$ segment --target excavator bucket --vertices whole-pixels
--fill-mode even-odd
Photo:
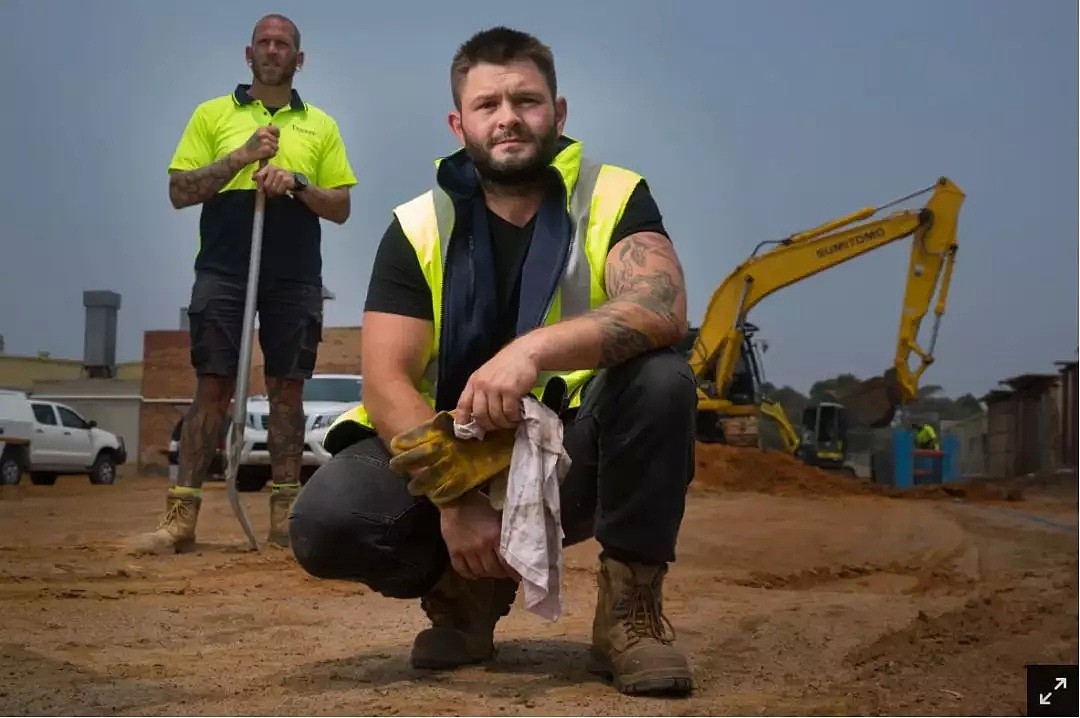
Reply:
[[[902,393],[895,368],[890,368],[881,375],[862,382],[856,387],[837,396],[836,400],[845,407],[848,415],[853,422],[876,428],[886,426],[891,422],[896,410],[901,404]]]

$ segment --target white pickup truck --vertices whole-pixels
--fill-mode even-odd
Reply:
[[[0,397],[0,424],[11,437],[30,442],[27,451],[25,441],[19,441],[20,451],[10,451],[5,447],[0,463],[0,482],[11,485],[18,483],[23,472],[29,471],[32,483],[38,485],[53,485],[60,474],[85,474],[93,484],[113,484],[116,478],[116,468],[127,461],[127,451],[123,438],[98,427],[95,421],[88,421],[71,407],[58,402],[34,399],[19,391],[4,391]]]

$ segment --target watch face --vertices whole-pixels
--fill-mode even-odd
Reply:
[[[298,190],[299,189],[304,189],[308,187],[308,180],[303,174],[297,173],[294,176]]]

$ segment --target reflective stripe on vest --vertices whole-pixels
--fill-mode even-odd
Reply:
[[[604,282],[604,270],[611,236],[631,194],[642,178],[639,174],[621,167],[584,160],[578,161],[580,145],[574,145],[563,153],[571,156],[562,167],[557,157],[555,165],[567,183],[573,182],[573,190],[569,193],[568,208],[574,230],[565,270],[545,319],[548,325],[565,318],[583,314],[601,305],[608,299]],[[422,271],[431,290],[434,325],[423,374],[418,389],[430,406],[434,406],[439,341],[442,328],[442,295],[443,265],[455,220],[452,200],[441,187],[436,187],[394,209],[394,213],[406,237],[416,252]],[[542,372],[532,393],[539,398],[548,380],[554,376],[560,376],[566,381],[570,407],[580,405],[580,389],[595,372],[592,368],[569,372]],[[371,429],[371,421],[362,405],[340,416],[327,434],[325,445],[332,453],[331,438],[337,426],[345,422],[356,422]]]
[[[604,168],[598,163],[582,160],[578,174],[577,181],[569,199],[569,211],[574,229],[566,269],[547,315],[547,323],[586,313],[607,299],[601,282],[597,281],[594,293],[592,265],[587,254],[592,204],[599,204],[598,210],[614,211],[619,217],[630,194],[627,192],[616,207],[603,206],[604,202],[596,202],[595,193],[602,169],[610,173],[627,173],[619,168]],[[431,347],[424,374],[430,393],[435,394],[437,367],[437,352],[441,335],[442,271],[454,222],[454,207],[449,195],[439,186],[429,193],[431,199],[418,206],[405,205],[396,213],[405,234],[413,243],[432,291],[434,327]],[[425,259],[430,260],[426,248],[431,245],[420,238],[430,237],[431,212],[432,208],[439,239],[439,258],[438,267],[425,264]],[[541,375],[539,382],[541,388],[549,378],[560,373],[548,372]],[[631,181],[629,192],[637,185],[638,176],[629,173],[630,177],[623,178]],[[607,251],[597,267],[601,277]],[[607,200],[618,199],[620,194],[608,193]],[[613,221],[605,234],[609,237],[615,225]]]

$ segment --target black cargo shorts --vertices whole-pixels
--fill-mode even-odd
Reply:
[[[268,278],[261,281],[256,301],[258,338],[264,358],[266,375],[273,378],[300,379],[310,378],[315,368],[319,343],[322,338],[323,312],[322,286],[289,280]],[[200,270],[196,275],[188,310],[191,346],[191,362],[198,375],[236,376],[240,352],[247,279]]]

